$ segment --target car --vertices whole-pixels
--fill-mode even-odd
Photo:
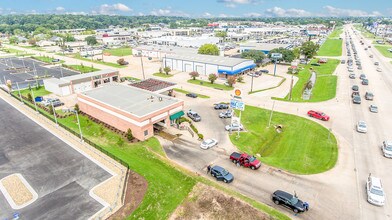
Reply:
[[[360,78],[361,80],[366,79],[366,75],[364,74],[360,74]]]
[[[374,65],[378,66],[379,64],[379,62],[375,62]]]
[[[358,65],[357,68],[358,70],[362,70],[362,66],[360,65]]]
[[[375,105],[370,105],[369,108],[370,112],[374,113],[378,113],[378,107]]]
[[[227,109],[230,107],[226,104],[222,103],[217,103],[219,104],[215,104],[214,109],[217,110],[223,109]]]
[[[349,72],[353,72],[354,71],[353,67],[349,66],[348,69]]]
[[[362,133],[367,133],[367,126],[365,121],[360,120],[360,121],[357,122],[356,128],[357,132]]]
[[[292,212],[298,213],[308,211],[309,207],[309,204],[306,202],[301,201],[296,195],[293,195],[284,191],[280,190],[278,190],[274,192],[271,197],[273,202],[277,205],[282,205],[294,211]]]
[[[353,97],[352,100],[354,104],[361,104],[361,97],[356,95],[356,96]]]
[[[239,131],[243,130],[243,126],[242,124],[232,123],[234,124],[227,125],[225,126],[225,130],[228,131]]]
[[[378,206],[383,206],[385,203],[385,194],[382,185],[381,179],[376,177],[373,177],[370,173],[366,183],[367,201],[371,204]]]
[[[349,76],[350,79],[355,79],[356,76],[355,73],[350,73]]]
[[[359,86],[357,85],[353,85],[352,88],[353,91],[359,91]]]
[[[197,122],[201,121],[201,117],[197,112],[190,110],[187,112],[187,116],[193,120],[193,121]]]
[[[368,100],[373,100],[374,98],[374,94],[371,92],[366,92],[365,95],[365,99]]]
[[[213,147],[217,145],[218,143],[219,142],[215,139],[210,138],[212,139],[207,139],[203,140],[201,144],[200,143],[200,148],[202,149],[206,149],[205,150]]]
[[[254,77],[259,77],[259,74],[253,73],[248,73],[249,76]]]
[[[381,147],[383,155],[388,158],[392,158],[392,141],[388,140],[385,141],[384,140]]]
[[[369,84],[369,80],[367,79],[363,79],[361,83],[363,84],[361,85],[368,85]]]
[[[371,46],[368,46],[368,48],[371,48]]]
[[[369,49],[365,47],[364,50],[368,50]]]
[[[260,71],[260,72],[265,73],[269,73],[269,70],[263,69],[261,70]]]
[[[52,101],[53,108],[54,107],[56,107],[64,105],[64,103],[59,100],[56,100]]]
[[[60,59],[52,59],[52,62],[60,62]]]
[[[186,95],[187,97],[196,98],[198,97],[197,94],[193,93],[187,93]]]
[[[231,118],[233,116],[234,112],[231,110],[226,110],[226,111],[219,113],[219,117],[222,118]]]
[[[234,176],[229,172],[222,167],[215,165],[217,166],[213,166],[210,171],[211,175],[212,176],[216,178],[216,180],[220,181],[220,180],[226,183],[229,183],[233,181],[234,180]]]
[[[373,55],[369,55],[369,58],[373,58]]]
[[[312,66],[320,66],[320,64],[318,63],[311,63]]]
[[[381,68],[377,68],[376,71],[381,72],[382,72],[382,69]]]
[[[351,97],[354,98],[356,96],[360,96],[360,95],[359,91],[353,91]]]
[[[341,60],[341,64],[345,64],[347,62],[345,60]]]
[[[311,111],[308,111],[307,115],[310,117],[316,118],[324,121],[328,121],[330,117],[324,113],[319,111],[309,110]]]

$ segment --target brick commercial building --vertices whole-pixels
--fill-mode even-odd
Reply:
[[[109,84],[107,85],[78,94],[77,100],[80,110],[93,117],[120,130],[125,131],[131,128],[133,136],[139,140],[144,140],[154,136],[154,128],[159,127],[167,127],[184,114],[183,110],[184,102],[171,97],[147,91],[142,89],[119,84]]]

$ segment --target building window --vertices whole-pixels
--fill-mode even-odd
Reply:
[[[145,130],[144,132],[144,136],[148,136],[148,130]]]

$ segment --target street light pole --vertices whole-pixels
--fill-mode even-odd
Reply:
[[[289,100],[293,99],[292,98],[292,94],[293,82],[293,74],[292,72],[291,79],[290,87]]]
[[[254,91],[253,90],[253,80],[254,76],[252,72],[252,76],[251,74],[252,78],[251,83],[251,91],[250,92]]]
[[[79,126],[80,138],[81,140],[79,141],[83,142],[83,136],[81,128],[80,121],[78,116],[78,112],[76,110],[75,112],[77,120],[78,128]]]
[[[274,68],[274,77],[276,74],[276,67],[277,59],[275,57],[274,61],[275,59]]]
[[[23,102],[21,94],[20,89],[18,85],[18,82],[16,82],[17,87],[20,99],[20,100],[23,105]]]
[[[271,122],[273,113],[275,101],[273,101],[273,105],[271,111],[269,122],[268,127],[269,129]]]
[[[39,113],[38,110],[37,106],[34,95],[33,89],[31,90],[32,94],[32,98],[34,102],[35,108],[37,113]]]
[[[52,101],[51,100],[51,104],[54,116],[55,120],[56,126],[58,126],[58,123],[55,109]]]

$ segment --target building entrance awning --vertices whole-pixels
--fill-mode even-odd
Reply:
[[[185,114],[183,113],[185,112],[181,111],[179,112],[178,112],[170,116],[170,120],[174,120],[179,118]]]

